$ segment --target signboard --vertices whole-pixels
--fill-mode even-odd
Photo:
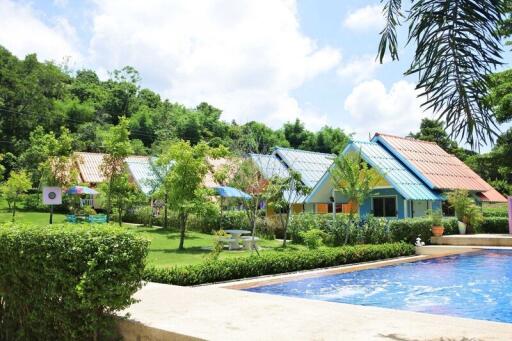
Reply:
[[[43,190],[43,204],[48,205],[58,205],[62,204],[62,191],[60,187],[44,187]]]

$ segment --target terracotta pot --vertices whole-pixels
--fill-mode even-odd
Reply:
[[[444,227],[442,226],[433,226],[432,228],[432,232],[434,236],[438,237],[443,235],[444,231]]]

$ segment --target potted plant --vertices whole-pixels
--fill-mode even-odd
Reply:
[[[463,219],[463,222],[467,225],[469,234],[470,233],[474,233],[476,228],[483,222],[483,215],[480,209],[475,203],[471,203],[467,208]]]
[[[442,213],[440,210],[436,210],[431,212],[432,228],[432,232],[434,236],[438,237],[443,235],[444,231],[444,227],[442,224]]]
[[[448,194],[448,201],[452,208],[454,208],[456,217],[458,221],[458,228],[460,234],[466,234],[468,225],[471,226],[475,226],[479,224],[482,220],[480,212],[474,202],[469,195],[469,192],[466,190],[456,190]]]

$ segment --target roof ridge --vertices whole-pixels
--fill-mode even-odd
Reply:
[[[376,131],[375,136],[386,136],[405,140],[431,144],[438,146],[438,145],[436,142],[430,141],[421,140],[413,137],[407,136],[404,137],[386,133],[381,133],[377,132]]]
[[[277,147],[276,146],[275,151],[280,149],[281,150],[285,150],[301,152],[306,153],[316,154],[328,156],[336,156],[336,154],[332,153],[327,153],[312,151],[297,149],[293,148],[281,147]]]

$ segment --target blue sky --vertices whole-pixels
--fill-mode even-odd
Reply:
[[[92,68],[103,78],[108,77],[108,71],[130,64],[139,70],[142,78],[142,86],[157,90],[165,98],[191,106],[205,100],[224,110],[224,119],[237,121],[258,120],[277,128],[284,122],[300,117],[308,129],[316,130],[325,125],[340,127],[362,139],[378,131],[402,135],[418,129],[421,117],[431,117],[431,113],[423,112],[416,97],[414,77],[404,78],[403,73],[411,58],[411,49],[402,47],[406,34],[405,28],[400,31],[402,46],[399,62],[375,63],[374,59],[383,21],[378,0],[300,0],[296,2],[292,0],[236,0],[175,1],[155,0],[125,2],[120,0],[106,1],[74,1],[70,0],[38,1],[0,0],[0,22],[4,22],[0,35],[0,43],[20,57],[35,51],[41,59],[50,59],[60,63],[66,58],[71,69]]]

